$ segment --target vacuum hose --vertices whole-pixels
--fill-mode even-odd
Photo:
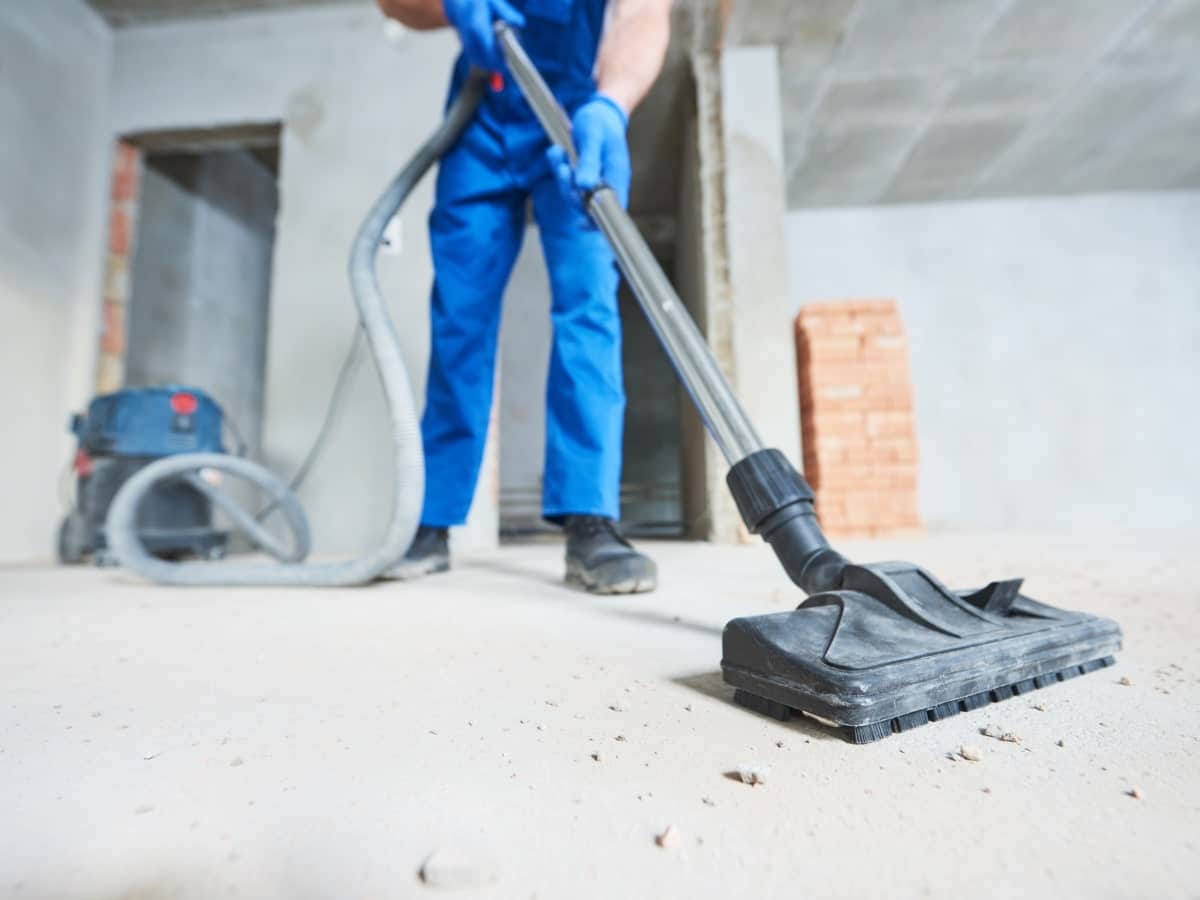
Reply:
[[[150,580],[173,585],[265,585],[335,587],[365,584],[381,577],[404,557],[418,526],[424,491],[424,464],[418,415],[398,336],[378,284],[374,262],[386,228],[422,177],[456,142],[475,113],[485,88],[486,74],[473,70],[439,128],[420,148],[371,209],[353,243],[349,266],[351,286],[363,329],[384,390],[391,424],[394,466],[392,519],[380,544],[365,555],[345,561],[317,564],[301,564],[310,549],[310,529],[298,499],[281,479],[255,462],[221,454],[187,454],[163,458],[141,469],[124,484],[110,507],[105,527],[108,546],[120,564]],[[170,479],[184,479],[227,515],[257,545],[282,563],[249,563],[167,562],[148,554],[137,535],[136,518],[140,503],[157,483]],[[282,544],[250,514],[204,479],[204,470],[217,470],[246,480],[259,487],[282,512],[295,540],[290,548]]]

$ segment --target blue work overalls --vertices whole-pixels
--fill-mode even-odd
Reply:
[[[553,333],[546,394],[546,432],[542,514],[553,522],[569,514],[619,516],[619,488],[625,400],[621,359],[621,331],[617,305],[618,276],[611,250],[580,204],[560,188],[545,158],[548,141],[512,79],[494,79],[474,119],[440,166],[429,228],[435,273],[431,304],[431,354],[422,430],[427,472],[422,524],[441,528],[464,523],[471,504],[489,424],[502,296],[523,239],[528,197],[539,229],[551,285]],[[516,0],[528,19],[520,38],[528,53],[569,115],[595,92],[593,71],[604,18],[605,0]],[[469,68],[461,56],[454,69],[451,98],[458,92]]]

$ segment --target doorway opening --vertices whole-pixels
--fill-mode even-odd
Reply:
[[[682,387],[667,356],[623,277],[618,300],[623,332],[623,365],[626,399],[620,515],[625,532],[635,538],[690,538],[706,536],[694,508],[704,502],[703,433],[698,434]],[[542,521],[541,514],[546,362],[549,356],[550,334],[548,286],[536,234],[531,228],[507,291],[501,333],[499,395],[499,512],[501,537],[508,539],[557,531]],[[634,161],[629,212],[656,259],[694,313],[701,290],[694,283],[694,264],[680,273],[679,261],[696,262],[689,254],[693,228],[683,227],[696,219],[696,210],[683,203],[688,174],[698,171],[695,148],[694,123],[690,135],[683,123],[694,120],[694,90],[687,53],[671,55],[654,87],[635,113],[629,132],[630,153]]]
[[[229,449],[254,456],[261,444],[270,287],[279,198],[280,126],[251,126],[132,135],[124,141],[141,155],[126,280],[120,386],[132,388],[178,384],[205,391],[222,407],[238,447]]]
[[[499,388],[499,512],[501,537],[508,540],[558,532],[541,518],[542,472],[545,426],[545,384],[551,339],[548,286],[537,233],[531,228],[507,291],[500,345]],[[635,297],[623,280],[618,300],[623,332],[622,348],[626,401],[621,490],[621,518],[624,531],[632,537],[680,538],[686,535],[682,493],[684,460],[681,386]],[[641,223],[655,253],[667,273],[673,270],[672,232],[657,218],[644,218]]]
[[[621,487],[621,512],[625,529],[631,536],[677,538],[685,536],[685,523],[682,499],[683,461],[682,389],[669,361],[639,304],[623,279],[619,300],[623,329],[623,360],[627,395]]]

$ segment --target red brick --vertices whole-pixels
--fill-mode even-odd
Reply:
[[[127,203],[132,202],[136,199],[140,177],[140,152],[128,143],[118,143],[114,159],[112,182],[112,202],[117,203]]]
[[[891,364],[874,360],[864,360],[859,364],[860,374],[860,381],[865,384],[895,386],[907,390],[907,382],[906,373],[903,369]]]
[[[815,389],[833,385],[860,385],[873,384],[894,385],[900,390],[908,390],[907,373],[892,365],[880,364],[871,361],[846,360],[840,361],[810,362],[800,376],[800,384],[807,389]]]
[[[802,318],[831,316],[836,317],[844,317],[860,313],[887,313],[896,311],[896,304],[894,300],[870,299],[866,300],[846,300],[809,303],[802,306],[798,315]]]
[[[901,333],[874,333],[864,335],[862,339],[862,347],[864,354],[872,357],[877,356],[898,362],[903,368],[907,368],[906,364],[908,347],[907,338]]]
[[[902,321],[895,310],[887,313],[873,312],[856,314],[853,318],[860,333],[869,337],[875,336],[882,337],[903,336],[903,328]]]
[[[845,454],[851,452],[868,453],[874,450],[871,440],[860,432],[840,432],[824,431],[817,433],[810,433],[802,435],[807,452],[823,462],[831,462],[836,458],[842,461]]]
[[[811,429],[815,432],[823,432],[828,430],[836,432],[847,430],[860,430],[864,428],[866,414],[856,412],[846,413],[829,413],[822,416],[819,420],[806,416],[802,417],[802,428]]]
[[[849,337],[858,338],[865,334],[866,330],[864,325],[853,318],[848,316],[842,317],[825,316],[805,321],[799,325],[798,338],[804,342],[813,343],[834,337]]]
[[[918,457],[916,442],[912,439],[882,439],[871,444],[871,449],[874,454],[878,454],[877,458],[904,463],[915,463]]]
[[[899,398],[905,401],[906,407],[911,405],[912,390],[907,378],[892,371],[892,378],[872,379],[862,382],[864,389],[864,395],[876,398]],[[875,370],[870,367],[863,367],[868,374]]]
[[[884,465],[856,462],[828,466],[821,480],[822,497],[831,497],[837,492],[863,490],[869,489],[879,495],[915,490],[917,485],[917,475],[915,463],[889,463]]]
[[[102,352],[120,356],[124,354],[125,339],[124,304],[106,298],[102,305],[102,325],[103,329],[100,344]]]
[[[801,307],[798,314],[798,321],[807,322],[815,319],[838,318],[846,318],[850,314],[847,301],[831,301],[827,302],[808,303]]]
[[[810,397],[805,398],[804,413],[816,418],[829,412],[848,413],[865,413],[873,411],[888,411],[897,412],[912,409],[911,397],[896,392],[868,392],[866,387],[859,385],[854,393],[828,389],[814,392]]]
[[[854,383],[848,383],[840,381],[818,385],[814,389],[814,399],[822,399],[832,401],[850,401],[859,400],[865,396],[866,390],[865,385]]]
[[[867,411],[863,416],[863,426],[866,434],[872,438],[889,437],[914,437],[914,416],[911,410]]]
[[[801,340],[800,345],[799,359],[807,363],[819,363],[823,361],[854,360],[859,358],[861,347],[860,336],[853,334],[831,334],[815,340]]]
[[[794,323],[804,458],[807,478],[817,493],[817,516],[830,533],[869,535],[917,527],[917,453],[906,340],[895,301],[865,300],[806,305]]]
[[[120,207],[114,207],[111,214],[109,232],[109,244],[110,252],[117,255],[128,256],[130,251],[132,239],[132,227],[131,218],[127,210]]]
[[[862,430],[865,425],[864,413],[852,411],[837,413],[828,413],[821,416],[810,415],[807,410],[802,410],[801,419],[803,428],[817,432],[826,431],[839,431],[848,429],[857,430]]]
[[[846,383],[855,383],[863,380],[864,373],[885,368],[892,368],[865,361],[856,355],[839,358],[808,359],[805,363],[804,377],[812,383],[835,381]]]
[[[125,141],[117,141],[114,157],[114,173],[136,171],[140,163],[141,153],[137,147]]]

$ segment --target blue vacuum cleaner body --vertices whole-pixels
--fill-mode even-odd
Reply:
[[[217,403],[201,390],[180,386],[127,389],[93,398],[85,413],[72,416],[70,429],[78,441],[74,465],[76,478],[75,505],[64,519],[59,531],[58,556],[63,563],[77,563],[90,556],[100,563],[108,562],[104,522],[113,497],[129,477],[155,460],[182,453],[225,453],[222,442],[223,414]],[[138,533],[149,552],[168,560],[189,557],[218,558],[224,555],[227,535],[214,528],[210,501],[183,480],[159,484],[144,500],[138,514]]]

